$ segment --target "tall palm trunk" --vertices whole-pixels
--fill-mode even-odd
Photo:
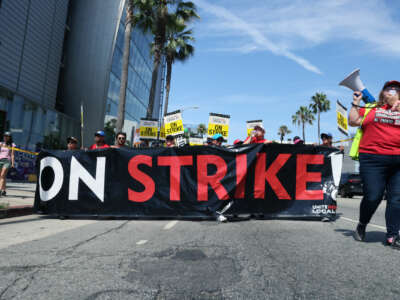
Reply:
[[[305,143],[305,123],[303,120],[302,125],[302,135],[304,143]]]
[[[155,97],[156,85],[157,85],[158,73],[159,67],[161,63],[162,51],[163,50],[166,38],[166,26],[165,17],[168,13],[168,9],[165,0],[159,4],[158,11],[158,15],[157,28],[155,38],[154,56],[151,85],[149,97],[149,101],[147,111],[147,115],[146,113],[147,118],[151,118],[153,114]]]
[[[172,70],[172,60],[169,58],[167,58],[167,66],[166,83],[166,92],[164,110],[164,116],[167,114],[168,110],[169,99],[170,87],[171,78]]]
[[[318,139],[320,145],[320,110],[318,110]]]
[[[129,62],[130,50],[130,40],[132,29],[132,20],[133,8],[129,0],[126,7],[127,12],[126,17],[126,24],[124,38],[124,45],[122,65],[121,81],[120,90],[120,95],[119,99],[117,120],[116,127],[117,132],[121,132],[124,124],[125,113],[126,99],[126,92],[128,77]]]

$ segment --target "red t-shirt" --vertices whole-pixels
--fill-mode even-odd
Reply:
[[[110,148],[111,147],[107,144],[103,144],[102,146],[97,146],[97,144],[93,144],[89,149],[91,150],[98,149]]]
[[[363,136],[360,143],[359,152],[364,153],[388,155],[400,155],[400,112],[396,111],[395,112],[390,110],[386,104],[385,106],[371,109],[362,124]],[[365,112],[365,108],[361,108],[359,111],[360,116],[364,116]]]
[[[263,143],[267,141],[266,139],[257,137],[247,137],[245,141],[244,142],[248,141],[251,138],[250,144],[259,143]]]

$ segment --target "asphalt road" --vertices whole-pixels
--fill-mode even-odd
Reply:
[[[381,245],[385,235],[383,203],[368,229],[366,243],[355,242],[352,235],[357,217],[360,198],[339,200],[339,219],[331,224],[313,221],[255,220],[220,224],[210,221],[197,222],[187,221],[85,220],[60,220],[33,216],[0,220],[0,299],[400,299],[400,274],[399,270],[400,252]]]

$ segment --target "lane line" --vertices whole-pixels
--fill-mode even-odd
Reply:
[[[149,241],[147,240],[141,240],[136,243],[138,245],[142,245],[147,243]]]
[[[175,226],[178,222],[177,220],[173,220],[175,221],[171,221],[164,226],[163,230],[168,230]]]
[[[386,231],[386,227],[381,226],[369,223],[367,226],[371,226],[382,230]],[[359,221],[344,217],[341,216],[340,219],[341,219],[354,223],[358,224],[359,222]]]

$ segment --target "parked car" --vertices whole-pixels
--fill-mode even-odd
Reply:
[[[351,198],[355,195],[363,195],[363,186],[361,178],[359,174],[360,173],[342,173],[340,182],[339,187],[339,195],[342,197],[347,198]]]

